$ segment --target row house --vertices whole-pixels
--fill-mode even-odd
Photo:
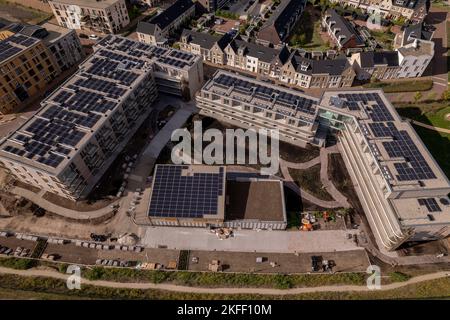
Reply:
[[[362,80],[367,80],[373,78],[380,80],[399,78],[412,78],[421,77],[427,69],[434,55],[434,43],[431,39],[434,32],[423,27],[421,23],[405,28],[402,34],[398,35],[395,40],[394,51],[378,52],[363,52],[353,54],[350,60],[357,74],[357,79]]]
[[[429,7],[426,0],[331,0],[332,3],[337,3],[343,6],[347,6],[365,11],[371,14],[379,14],[382,18],[391,19],[396,19],[403,17],[408,20],[417,23],[422,22],[428,13]]]
[[[364,41],[355,28],[349,21],[340,15],[333,9],[328,9],[325,13],[322,20],[322,26],[326,29],[328,34],[338,49],[358,48],[366,46]]]
[[[137,26],[137,32],[138,40],[141,42],[154,45],[162,45],[166,43],[168,38],[172,33],[180,28],[187,21],[195,15],[195,3],[191,0],[178,0],[163,12],[153,17],[146,21],[140,21]]]

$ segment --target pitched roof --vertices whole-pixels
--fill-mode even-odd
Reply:
[[[361,52],[360,55],[361,67],[364,68],[373,67],[376,65],[399,66],[398,53],[395,51],[390,51],[376,52],[370,51],[368,52]]]
[[[403,44],[403,45],[408,44],[414,42],[414,39],[427,40],[431,40],[433,33],[429,28],[425,28],[425,27],[422,22],[418,24],[410,25],[404,29]]]
[[[260,32],[258,33],[258,37],[271,43],[276,44],[280,42],[286,37],[288,36],[286,26],[290,24],[291,19],[295,17],[298,11],[304,7],[306,0],[282,0],[282,1],[276,8],[276,9],[264,24],[261,28]]]
[[[327,20],[335,21],[335,25],[331,29],[339,29],[335,34],[336,38],[339,38],[340,35],[345,36],[344,42],[340,44],[342,45],[344,44],[354,37],[357,45],[363,45],[364,42],[354,27],[350,23],[347,19],[341,16],[333,9],[327,9],[326,14],[330,16]]]
[[[344,57],[339,57],[335,59],[321,59],[317,60],[308,58],[294,53],[291,58],[291,62],[298,73],[306,74],[310,75],[315,74],[341,75],[344,71],[350,67],[348,60]]]
[[[243,54],[249,56],[258,58],[258,60],[268,63],[272,62],[274,59],[279,58],[283,64],[289,59],[290,53],[286,46],[281,49],[282,50],[272,48],[238,39],[234,39],[230,44],[231,48],[237,53],[239,49],[243,50]]]
[[[182,37],[188,37],[188,42],[191,43],[198,45],[202,48],[209,49],[211,49],[215,43],[221,39],[222,38],[208,33],[198,32],[186,29],[184,29],[182,33]]]
[[[176,19],[185,12],[195,5],[191,0],[178,0],[168,8],[158,15],[151,18],[148,22],[158,25],[162,29],[168,26],[172,21]]]

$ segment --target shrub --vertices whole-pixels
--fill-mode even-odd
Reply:
[[[390,280],[394,282],[403,282],[408,280],[412,277],[410,275],[400,272],[391,272],[389,275]]]

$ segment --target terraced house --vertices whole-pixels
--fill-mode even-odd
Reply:
[[[328,9],[325,13],[322,20],[322,26],[326,29],[328,34],[332,40],[334,44],[339,50],[351,48],[360,48],[366,46],[364,41],[355,28],[348,20],[341,16],[333,9]]]
[[[47,84],[52,80],[60,73],[60,69],[56,60],[42,40],[17,33],[11,35],[5,36],[5,39],[0,41],[0,113],[5,114],[14,112],[30,98],[36,95],[40,92],[45,92]]]
[[[269,84],[265,82],[219,70],[204,86],[197,96],[197,104],[203,114],[245,128],[275,128],[279,130],[281,139],[292,144],[302,146],[309,144],[322,146],[328,134],[335,135],[338,141],[338,147],[379,247],[384,250],[394,250],[406,242],[423,241],[446,238],[450,235],[450,182],[409,123],[402,120],[381,90],[327,90],[319,100],[296,91]]]
[[[177,74],[173,75],[164,69],[169,68],[188,69],[198,57],[177,50],[155,47],[121,37],[109,35],[100,41],[94,48],[94,54],[80,66],[80,70],[41,103],[41,109],[18,129],[6,137],[0,144],[0,162],[16,179],[66,198],[75,199],[86,197],[152,110],[152,104],[158,96],[158,91],[182,94],[179,87],[181,81]],[[195,70],[196,75],[201,82],[204,75]]]
[[[179,48],[188,52],[202,55],[204,60],[216,64],[244,70],[264,77],[276,79],[286,83],[304,88],[319,88],[351,86],[355,77],[355,73],[345,57],[329,58],[312,58],[309,53],[303,53],[303,57],[296,51],[290,52],[286,45],[279,49],[272,48],[244,41],[239,38],[231,38],[228,34],[220,37],[184,29]]]
[[[318,59],[313,59],[309,53],[301,53],[294,51],[291,55],[287,62],[283,65],[280,77],[280,81],[284,82],[288,84],[295,85],[304,88],[330,88],[347,87],[351,86],[355,77],[355,72],[345,56],[339,56],[333,59],[324,58]]]
[[[257,43],[267,46],[273,46],[277,47],[282,46],[293,28],[301,16],[304,10],[307,0],[281,0],[281,2],[275,9],[261,27],[257,35]]]
[[[329,0],[333,3],[338,3],[344,6],[349,6],[354,8],[358,8],[372,14],[375,13],[379,14],[381,17],[389,19],[397,19],[402,17],[414,23],[419,23],[423,21],[427,14],[429,9],[429,3],[425,0]]]
[[[125,0],[97,0],[93,1],[87,0],[52,0],[48,2],[60,26],[70,29],[85,30],[91,30],[105,34],[116,33],[123,28],[128,25],[130,21],[127,10]]]
[[[157,45],[164,45],[172,32],[180,28],[181,25],[195,15],[195,4],[190,0],[177,0],[175,3],[158,15],[151,18],[147,21],[139,21],[137,28],[137,33],[139,41],[150,44]]]

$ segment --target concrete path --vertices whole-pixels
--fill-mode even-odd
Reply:
[[[273,231],[263,230],[259,231],[251,230],[234,230],[234,237],[223,240],[221,240],[214,234],[205,229],[176,227],[148,227],[144,236],[141,240],[141,245],[146,247],[157,248],[162,246],[172,249],[219,251],[254,252],[289,253],[300,252],[304,253],[346,251],[353,250],[362,250],[362,248],[357,246],[352,239],[348,239],[346,235],[357,233],[359,230],[320,230],[313,232],[285,231]]]
[[[74,220],[89,220],[102,218],[106,216],[110,216],[113,210],[110,205],[118,204],[121,201],[116,201],[105,207],[96,210],[90,211],[78,211],[66,208],[55,204],[43,198],[41,194],[30,191],[26,189],[15,186],[11,190],[12,193],[22,197],[29,200],[37,205],[42,208],[46,210],[62,217]]]
[[[328,148],[321,148],[320,156],[303,163],[294,163],[280,159],[280,169],[285,181],[286,186],[308,201],[325,208],[335,208],[340,207],[349,208],[350,206],[345,196],[337,189],[329,178],[328,173],[328,155],[330,154],[339,152],[336,145]],[[305,190],[297,186],[289,172],[289,168],[302,170],[307,169],[317,164],[321,164],[320,175],[321,182],[327,191],[336,201],[328,201],[320,199],[309,193]]]
[[[408,120],[413,124],[422,127],[432,130],[437,131],[443,133],[450,134],[450,129],[440,128],[441,127],[436,127],[426,124],[423,123],[415,120]]]
[[[144,283],[117,282],[100,280],[88,280],[82,277],[81,286],[90,285],[103,287],[127,289],[154,289],[178,292],[208,294],[245,294],[278,295],[292,295],[317,292],[367,292],[372,291],[367,286],[345,285],[324,286],[316,287],[306,287],[286,289],[256,288],[255,287],[245,288],[212,288],[184,286],[162,283],[160,284]],[[47,277],[62,280],[66,280],[71,275],[49,270],[30,269],[28,270],[17,270],[0,267],[0,273],[14,275],[30,277]],[[407,281],[394,283],[381,286],[379,290],[383,291],[397,289],[410,285],[442,278],[446,278],[450,276],[449,271],[440,272],[413,277]]]

